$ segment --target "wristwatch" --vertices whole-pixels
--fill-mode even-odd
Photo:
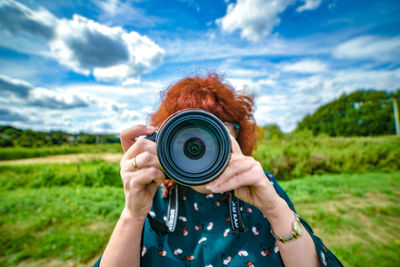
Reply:
[[[293,229],[291,233],[287,236],[276,236],[271,227],[271,233],[275,239],[283,243],[299,238],[302,234],[302,225],[298,216],[295,212],[295,220],[293,224]]]

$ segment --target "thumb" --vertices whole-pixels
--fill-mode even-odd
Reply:
[[[141,125],[136,125],[124,130],[120,133],[120,135],[121,145],[125,153],[127,151],[132,144],[134,144],[137,137],[147,135],[153,133],[155,130],[155,128],[151,126]]]

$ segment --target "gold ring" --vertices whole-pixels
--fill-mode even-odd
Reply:
[[[134,156],[130,161],[133,168],[133,170],[138,170],[139,168],[136,163],[136,160]]]

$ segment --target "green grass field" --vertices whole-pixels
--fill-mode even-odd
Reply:
[[[346,174],[317,176],[281,182],[282,187],[286,190],[291,197],[299,214],[308,221],[315,231],[342,262],[346,266],[400,266],[400,171],[390,173],[383,173],[379,172],[360,174]]]
[[[37,186],[27,183],[18,186],[2,187],[0,194],[1,205],[0,210],[1,216],[0,265],[11,265],[25,263],[35,265],[43,265],[45,261],[62,265],[65,260],[71,264],[92,263],[102,252],[122,209],[124,199],[123,190],[117,183],[113,186],[94,185],[90,187],[74,183],[67,183],[61,187],[51,183],[45,186]],[[291,197],[299,214],[308,221],[325,243],[342,261],[347,266],[400,266],[399,252],[400,247],[400,171],[388,173],[379,172],[359,174],[335,174],[309,177],[280,182]],[[48,168],[58,171],[62,168],[74,170],[74,165],[34,166],[33,169]],[[87,163],[87,172],[96,165],[102,162]],[[11,177],[2,175],[1,182],[4,186]],[[24,176],[36,177],[27,171]],[[0,173],[6,173],[3,168]]]
[[[346,266],[400,266],[400,138],[396,136],[335,138],[324,136],[314,138],[304,133],[300,133],[259,142],[254,157],[261,162],[264,168],[274,173],[295,204],[298,213],[310,223],[316,233]],[[44,163],[8,165],[0,165],[0,266],[18,265],[25,266],[61,266],[66,264],[75,266],[92,264],[103,251],[124,204],[124,198],[118,163],[87,159],[69,163]],[[75,153],[89,153],[93,155],[104,153],[121,153],[120,144],[83,146],[74,147],[52,147],[36,149],[17,148],[7,149],[0,149],[0,160]]]

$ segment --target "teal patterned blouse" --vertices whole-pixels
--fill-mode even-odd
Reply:
[[[268,221],[256,207],[241,201],[240,204],[244,223],[247,229],[244,233],[233,233],[231,227],[228,201],[223,201],[223,194],[201,194],[188,187],[180,186],[178,220],[175,231],[166,235],[159,235],[151,228],[147,219],[144,226],[142,241],[141,266],[204,266],[209,267],[214,266],[284,266],[276,242],[270,231],[271,227]],[[301,219],[306,230],[310,233],[315,245],[321,266],[342,266],[339,260],[327,249],[319,238],[315,236],[309,225]],[[168,207],[168,199],[162,198],[160,188],[156,193],[150,215],[160,221],[166,221],[166,215]],[[293,205],[285,192],[278,184],[274,176],[266,171],[266,176],[273,184],[276,191],[288,204],[293,211]]]

